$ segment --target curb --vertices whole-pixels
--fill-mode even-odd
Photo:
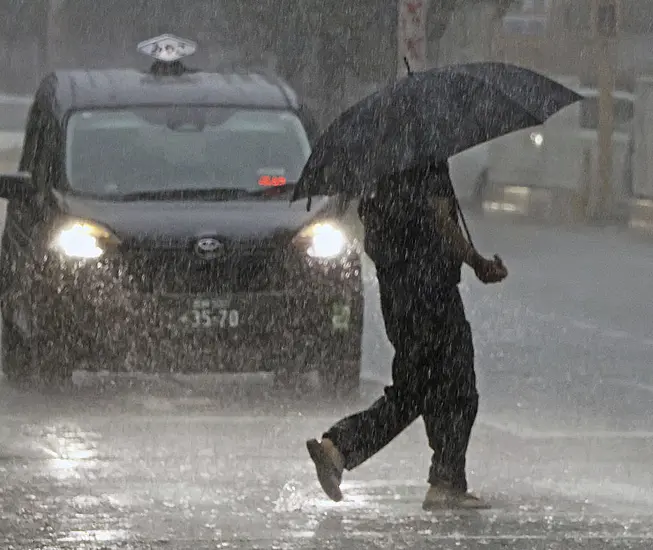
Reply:
[[[591,226],[596,225],[585,217],[587,199],[581,192],[558,188],[539,188],[524,186],[507,186],[495,185],[487,188],[482,198],[482,210],[485,216],[508,217],[552,225]],[[598,224],[622,228],[632,234],[651,239],[653,235],[653,198],[640,198],[632,199],[617,206],[610,219]]]
[[[484,213],[495,215],[507,215],[542,222],[557,224],[578,224],[583,222],[586,200],[579,192],[561,188],[541,188],[525,186],[505,185],[490,185],[484,191],[482,201],[482,209]]]

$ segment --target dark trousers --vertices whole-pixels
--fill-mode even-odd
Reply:
[[[392,385],[385,388],[384,395],[366,410],[342,419],[329,429],[322,437],[331,439],[345,457],[345,469],[350,470],[361,464],[383,448],[421,415],[424,421],[429,444],[433,452],[428,482],[434,484],[443,481],[452,483],[454,487],[466,491],[467,485],[465,466],[466,451],[478,408],[478,397],[474,367],[474,351],[471,331],[457,286],[446,288],[429,288],[429,285],[399,284],[392,275],[377,271],[381,295],[381,304],[388,337],[395,349],[392,367]]]

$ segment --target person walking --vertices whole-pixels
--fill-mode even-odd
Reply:
[[[311,438],[306,444],[322,488],[333,501],[343,499],[340,487],[343,471],[356,468],[382,449],[421,415],[424,421],[429,445],[433,452],[428,479],[429,487],[422,506],[426,510],[449,508],[481,509],[489,507],[482,499],[468,492],[466,473],[466,453],[478,407],[472,335],[458,287],[463,263],[470,266],[480,281],[487,284],[500,282],[508,275],[507,270],[500,258],[487,259],[480,255],[465,238],[458,222],[457,204],[447,161],[420,167],[381,179],[372,195],[361,199],[358,210],[364,229],[364,249],[375,265],[379,284],[381,307],[388,338],[395,350],[392,366],[392,385],[385,388],[383,395],[367,409],[344,418],[325,431],[320,441]]]

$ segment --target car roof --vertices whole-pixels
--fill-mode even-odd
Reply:
[[[37,101],[44,102],[57,118],[61,119],[68,111],[98,108],[116,108],[128,106],[147,106],[185,104],[215,106],[236,106],[248,108],[299,109],[296,93],[282,79],[256,72],[214,72],[186,70],[179,74],[161,74],[133,69],[109,69],[105,70],[79,70],[57,71],[44,78],[37,92]]]

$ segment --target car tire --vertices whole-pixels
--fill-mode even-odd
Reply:
[[[3,374],[10,383],[22,386],[28,385],[32,382],[37,382],[47,387],[51,385],[67,385],[72,379],[72,371],[64,361],[65,355],[56,352],[61,350],[55,350],[53,346],[47,346],[48,350],[26,341],[12,324],[7,322],[3,318],[2,327],[1,349],[2,367]]]
[[[361,359],[356,360],[347,360],[336,364],[332,364],[320,372],[320,384],[322,392],[325,397],[340,399],[354,399],[359,397],[360,393],[360,385]]]

